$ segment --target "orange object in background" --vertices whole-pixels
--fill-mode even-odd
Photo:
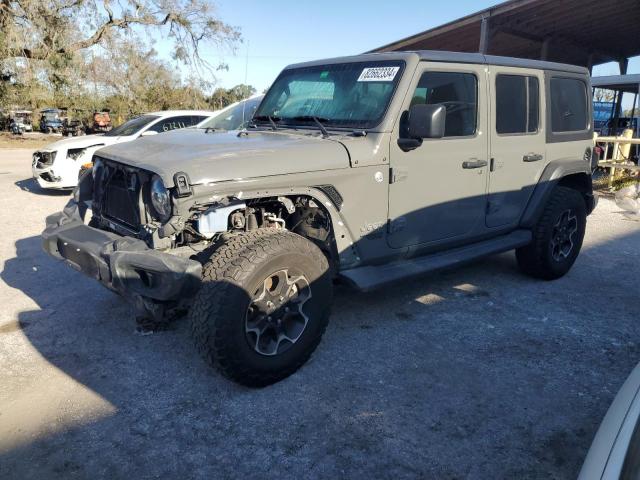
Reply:
[[[93,132],[106,132],[112,130],[112,125],[109,113],[108,111],[103,111],[101,112],[94,112],[93,117],[93,123],[92,128]]]

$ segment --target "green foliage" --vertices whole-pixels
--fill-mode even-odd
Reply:
[[[219,88],[214,91],[207,101],[211,108],[215,110],[221,109],[231,104],[250,97],[256,93],[256,89],[250,85],[241,84],[229,89]]]
[[[106,0],[19,0],[0,0],[0,109],[20,107],[36,110],[45,107],[66,107],[73,116],[89,118],[94,110],[111,109],[114,120],[123,119],[140,112],[173,108],[212,108],[207,94],[212,88],[211,81],[203,81],[202,68],[213,70],[199,55],[200,43],[233,47],[240,37],[238,31],[218,19],[213,5],[209,0],[120,0],[116,5]],[[159,59],[151,43],[151,31],[160,32],[163,37],[173,43],[175,64],[171,65]],[[177,68],[178,64],[186,64],[196,77],[183,79]],[[240,85],[229,97],[241,95],[254,88]]]
[[[36,110],[47,107],[67,108],[69,116],[88,122],[93,112],[105,109],[110,110],[113,121],[117,124],[134,115],[150,111],[172,109],[218,109],[252,95],[257,90],[249,85],[241,85],[228,89],[217,88],[211,96],[205,92],[211,91],[211,83],[194,78],[182,79],[178,71],[159,59],[155,51],[131,42],[119,40],[98,55],[75,56],[71,58],[57,57],[38,69],[18,69],[18,75],[0,75],[0,109],[21,108]]]

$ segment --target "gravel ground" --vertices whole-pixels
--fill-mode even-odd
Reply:
[[[169,331],[143,336],[135,334],[131,309],[116,295],[41,253],[39,237],[45,216],[62,208],[68,196],[40,191],[30,178],[30,151],[0,149],[0,218],[5,233],[0,240],[0,461],[0,478],[38,479],[47,478],[407,478],[575,478],[602,417],[629,372],[640,359],[638,308],[640,257],[640,224],[625,220],[612,202],[604,199],[589,220],[584,250],[568,276],[552,283],[535,281],[518,273],[513,254],[500,255],[459,270],[434,275],[364,296],[339,288],[329,329],[313,359],[290,379],[261,390],[246,389],[226,381],[203,363],[192,348],[185,319],[176,322]]]

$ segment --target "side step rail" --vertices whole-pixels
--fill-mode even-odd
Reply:
[[[451,250],[377,266],[376,265],[359,267],[341,272],[341,277],[361,291],[366,292],[403,280],[441,269],[459,266],[487,256],[504,252],[527,245],[532,241],[532,233],[528,230],[517,230],[509,234]]]

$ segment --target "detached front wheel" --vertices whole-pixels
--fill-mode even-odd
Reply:
[[[263,230],[234,236],[215,248],[203,269],[203,285],[195,299],[190,312],[192,333],[197,346],[206,359],[230,379],[244,385],[258,387],[274,383],[292,374],[304,364],[316,348],[327,326],[332,298],[332,286],[327,259],[317,246],[299,235],[287,231]]]

